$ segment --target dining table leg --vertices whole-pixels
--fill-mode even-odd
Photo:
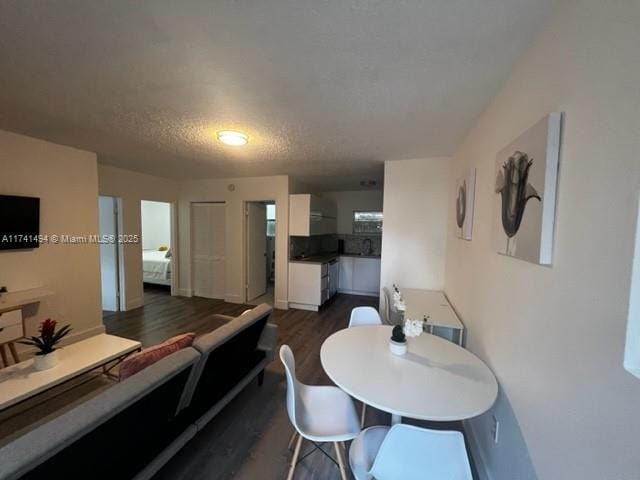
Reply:
[[[402,417],[401,415],[393,414],[391,416],[391,426],[402,423]]]

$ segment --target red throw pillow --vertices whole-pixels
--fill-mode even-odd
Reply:
[[[191,346],[195,337],[195,333],[186,333],[171,338],[160,344],[146,348],[139,352],[131,355],[120,364],[119,373],[120,382],[169,355],[183,348]]]

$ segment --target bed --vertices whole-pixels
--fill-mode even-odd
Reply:
[[[170,286],[171,284],[171,258],[166,258],[167,251],[149,250],[143,250],[143,281],[146,283]]]

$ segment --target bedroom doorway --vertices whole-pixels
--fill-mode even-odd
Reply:
[[[121,210],[121,198],[106,196],[98,196],[99,216],[99,234],[101,238],[99,247],[100,255],[101,288],[102,298],[102,312],[116,312],[125,309],[125,298],[120,292],[124,292],[124,274],[122,244],[116,241],[119,234],[122,230],[122,226],[120,214]]]
[[[275,267],[275,240],[276,206],[274,201],[263,201],[261,202],[247,202],[245,210],[246,226],[246,252],[245,256],[246,274],[246,300],[248,304],[258,305],[262,303],[273,305],[274,301]]]
[[[153,295],[171,295],[173,290],[174,268],[172,216],[172,204],[168,202],[141,200],[141,234],[143,281],[145,297]]]

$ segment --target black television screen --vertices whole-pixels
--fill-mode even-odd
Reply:
[[[0,195],[0,250],[15,249],[28,249],[39,247],[40,198],[18,196]]]

